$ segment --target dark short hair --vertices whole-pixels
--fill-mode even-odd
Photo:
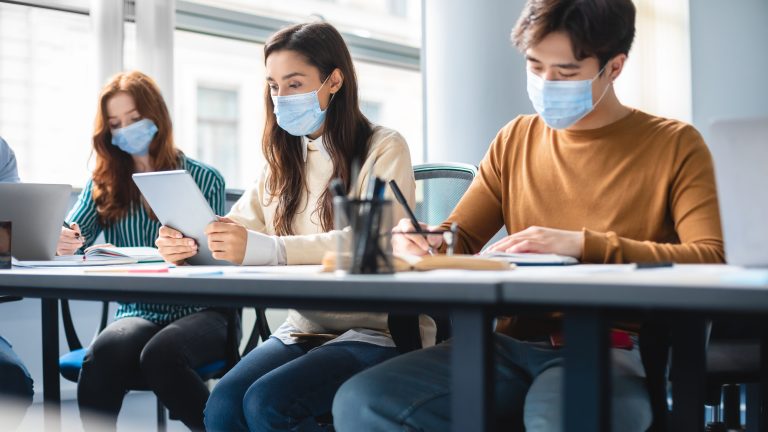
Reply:
[[[552,32],[562,31],[569,36],[575,58],[581,60],[593,56],[598,58],[601,68],[612,58],[620,54],[628,54],[634,38],[636,10],[632,0],[528,0],[512,33],[512,41],[515,47],[523,52],[529,48],[536,45]]]

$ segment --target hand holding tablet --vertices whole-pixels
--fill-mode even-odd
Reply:
[[[168,250],[171,258],[164,254],[164,258],[178,262],[185,261],[191,264],[226,265],[230,262],[215,259],[210,250],[205,232],[208,225],[218,219],[190,174],[183,170],[132,174],[133,180],[163,226],[156,244],[162,253],[166,252],[166,247],[175,249]]]

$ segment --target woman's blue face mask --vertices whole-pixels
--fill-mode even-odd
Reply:
[[[111,131],[112,137],[112,143],[123,151],[132,155],[140,156],[144,156],[148,154],[150,145],[158,130],[156,125],[150,119],[143,119],[120,129],[115,129]]]
[[[308,135],[320,129],[325,119],[326,111],[321,110],[318,93],[328,80],[330,74],[317,90],[301,94],[282,96],[272,96],[273,105],[278,125],[287,132],[294,136],[303,136]]]
[[[593,79],[572,81],[566,80],[559,81],[547,80],[538,76],[529,69],[527,75],[527,88],[529,97],[536,111],[549,127],[555,129],[565,129],[576,123],[592,111],[605,95],[610,85],[606,87],[599,99],[593,105],[592,82],[603,73],[604,67]]]

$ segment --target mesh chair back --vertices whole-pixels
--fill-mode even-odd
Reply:
[[[446,219],[467,190],[477,173],[477,169],[473,165],[456,163],[435,163],[414,166],[414,174],[416,182],[416,207],[414,211],[418,220],[433,225],[437,225]],[[417,315],[390,313],[388,319],[389,328],[398,349],[402,352],[407,352],[422,347],[419,333],[419,320]],[[439,343],[449,338],[451,334],[450,316],[424,311],[434,318],[437,328],[436,342]]]
[[[430,225],[435,225],[444,221],[455,207],[470,185],[477,173],[477,168],[471,164],[451,163],[433,163],[413,166],[416,183],[416,207],[414,211],[418,219]]]
[[[227,188],[226,191],[225,214],[229,213],[233,205],[237,202],[244,192],[244,190],[240,189],[231,189]]]

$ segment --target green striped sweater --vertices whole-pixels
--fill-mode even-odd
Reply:
[[[124,218],[109,226],[104,226],[99,223],[98,216],[92,194],[93,182],[90,178],[66,219],[68,223],[78,223],[86,240],[85,248],[92,245],[99,233],[104,232],[105,241],[119,247],[154,247],[160,225],[159,221],[151,219],[142,205],[134,204]],[[222,176],[216,169],[181,154],[179,168],[189,172],[216,214],[223,215],[225,208],[225,182]],[[127,317],[140,317],[161,325],[165,325],[182,317],[204,309],[204,307],[171,305],[144,303],[119,303],[116,315],[117,319]]]

